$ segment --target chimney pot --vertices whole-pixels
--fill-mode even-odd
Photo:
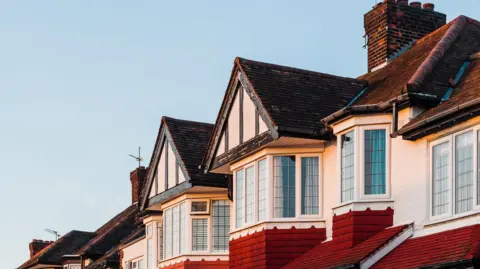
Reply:
[[[31,243],[29,245],[30,254],[30,258],[34,256],[39,252],[54,242],[52,241],[46,241],[35,239],[33,239]]]
[[[411,1],[410,6],[416,8],[421,8],[422,7],[422,3],[420,2],[412,2]]]
[[[434,11],[435,5],[432,3],[424,3],[422,6],[424,10],[427,10]]]
[[[408,5],[409,4],[409,0],[397,0],[397,3],[400,5]]]

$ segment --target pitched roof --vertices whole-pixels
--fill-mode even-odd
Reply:
[[[335,268],[345,266],[359,265],[361,261],[368,257],[402,232],[410,226],[408,224],[396,227],[388,228],[376,234],[360,244],[350,248],[341,247],[335,239],[327,242],[321,243],[313,248],[282,268],[283,269],[296,269],[319,268]]]
[[[61,265],[61,259],[63,255],[71,254],[76,252],[79,249],[86,243],[95,236],[95,233],[89,232],[79,231],[73,230],[66,234],[56,241],[48,246],[32,257],[17,269],[21,269],[28,268],[37,264]]]
[[[288,132],[293,132],[303,130],[308,133],[314,134],[321,127],[319,120],[328,115],[344,107],[366,86],[366,82],[361,80],[337,76],[311,71],[284,66],[254,61],[242,58],[236,58],[235,63],[246,76],[261,103],[268,113],[273,123],[278,129],[280,133],[284,130]]]
[[[101,269],[106,268],[109,266],[118,266],[120,263],[120,247],[125,244],[132,241],[145,236],[145,227],[139,227],[127,236],[122,239],[117,245],[107,252],[104,255],[88,265],[85,269]]]
[[[163,116],[149,166],[150,168],[147,174],[147,181],[141,195],[141,205],[144,206],[146,202],[154,180],[154,176],[161,152],[163,144],[166,139],[171,139],[171,142],[174,146],[174,153],[178,153],[177,158],[181,163],[180,166],[185,168],[186,176],[187,181],[195,185],[215,186],[220,187],[226,187],[225,175],[207,173],[206,175],[200,167],[213,129],[213,124],[177,119]]]
[[[97,257],[101,256],[118,244],[119,244],[121,240],[130,234],[137,228],[135,220],[136,214],[139,212],[137,204],[133,204],[128,207],[110,220],[96,231],[96,236],[75,253],[78,255]]]
[[[371,268],[415,268],[452,263],[479,258],[480,252],[480,225],[473,225],[430,235],[408,239],[396,248]]]

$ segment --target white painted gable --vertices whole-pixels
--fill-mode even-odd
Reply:
[[[261,134],[269,130],[264,120],[256,113],[256,106],[243,87],[236,92],[236,94],[230,111],[227,118],[226,122],[228,130],[222,133],[215,157],[218,156],[235,147],[253,138],[257,135],[257,129],[258,127],[258,134]],[[256,117],[258,117],[258,126],[256,128],[257,121]]]

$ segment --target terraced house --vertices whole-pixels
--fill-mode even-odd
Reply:
[[[135,214],[136,224],[130,234],[109,250],[102,248],[103,257],[118,254],[120,262],[110,268],[138,269],[249,268],[269,269],[336,268],[480,268],[480,69],[480,22],[462,15],[448,22],[446,15],[435,10],[434,4],[396,0],[384,0],[364,15],[366,47],[368,51],[367,73],[355,79],[241,58],[236,58],[215,125],[163,117],[151,159],[144,181],[136,181],[138,210]],[[72,232],[72,237],[82,245],[67,253],[88,253],[99,233]],[[86,256],[80,268],[86,268],[105,259],[97,256]],[[34,260],[44,264],[42,250]],[[64,263],[74,257],[63,255],[63,259]]]

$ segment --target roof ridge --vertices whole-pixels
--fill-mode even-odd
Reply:
[[[240,64],[243,63],[248,63],[255,64],[266,67],[279,69],[280,71],[284,71],[297,73],[302,74],[319,76],[325,78],[335,79],[350,82],[354,82],[365,85],[368,83],[366,81],[355,78],[340,76],[314,71],[292,67],[288,66],[275,64],[252,60],[240,57],[236,57],[235,62]]]
[[[406,86],[408,91],[415,91],[421,88],[422,85],[425,81],[428,75],[432,73],[435,67],[440,61],[448,50],[452,45],[458,38],[460,34],[467,24],[470,21],[468,17],[461,15],[449,23],[450,27],[439,41],[430,52],[426,59],[422,63],[417,69],[413,75],[408,81]],[[423,42],[426,38],[443,28],[443,26],[435,31],[424,37],[420,39],[419,43]],[[479,26],[480,23],[477,22]]]
[[[169,120],[180,122],[188,123],[192,123],[206,125],[213,126],[214,124],[206,122],[197,121],[189,120],[180,119],[166,116],[163,116],[162,119],[162,121],[166,121],[165,122]]]

